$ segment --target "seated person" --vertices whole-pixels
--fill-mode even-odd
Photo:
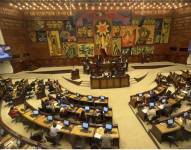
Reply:
[[[185,131],[185,135],[187,138],[191,137],[191,118],[189,115],[187,118],[183,118],[183,127]]]
[[[58,143],[59,137],[60,139],[59,135],[60,129],[58,127],[56,122],[53,122],[53,124],[50,129],[49,135],[52,139],[53,141],[53,145],[57,145]]]
[[[17,108],[14,106],[12,106],[9,111],[8,115],[13,119],[19,116],[19,112]]]
[[[152,108],[150,109],[148,109],[147,113],[147,117],[149,121],[150,122],[154,121],[153,120],[156,116],[156,109]]]
[[[84,110],[82,110],[79,117],[79,120],[83,122],[87,122],[88,120],[88,118]]]
[[[68,114],[67,108],[61,107],[59,113],[60,117],[63,118]]]
[[[101,149],[111,149],[112,147],[112,140],[113,140],[111,136],[109,135],[111,134],[106,133],[102,135],[101,140]]]

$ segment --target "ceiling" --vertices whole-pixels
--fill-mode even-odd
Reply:
[[[1,0],[4,2],[8,4],[12,7],[23,11],[37,10],[41,11],[46,10],[64,11],[93,10],[91,11],[102,10],[108,11],[111,10],[125,10],[123,11],[132,10],[159,10],[157,11],[164,10],[175,10],[179,8],[182,8],[191,6],[191,0]]]

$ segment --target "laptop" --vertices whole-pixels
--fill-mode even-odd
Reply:
[[[64,120],[64,127],[67,128],[70,126],[70,121],[68,120]]]
[[[85,111],[87,111],[87,113],[90,109],[90,107],[89,106],[85,106]]]
[[[102,101],[105,100],[105,96],[100,96],[100,98]]]
[[[87,96],[88,100],[92,100],[93,98],[93,96],[89,95]]]
[[[104,113],[107,113],[108,111],[108,107],[104,107],[103,109]]]
[[[82,131],[87,132],[89,127],[89,123],[85,122],[83,122],[82,125]]]
[[[174,119],[168,119],[167,122],[167,127],[169,128],[173,128],[174,126]]]

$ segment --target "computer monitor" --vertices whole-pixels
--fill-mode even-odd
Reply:
[[[52,120],[53,122],[53,116],[49,115],[48,117],[47,115],[47,120],[51,122]]]
[[[108,107],[104,107],[103,110],[104,112],[108,112]]]
[[[174,123],[174,119],[168,119],[167,122],[167,126],[169,127],[173,127]]]
[[[100,96],[100,99],[103,100],[105,99],[105,96]]]
[[[152,108],[156,105],[155,104],[154,102],[150,102],[149,105],[150,108]]]
[[[93,96],[89,95],[88,94],[88,99],[91,100],[92,100]]]
[[[186,117],[184,118],[188,117],[189,113],[188,115],[188,112],[184,112],[183,115],[183,117]]]
[[[85,106],[85,111],[89,111],[90,109],[90,107],[89,106]]]
[[[78,93],[76,93],[76,96],[79,97],[81,95]]]
[[[161,101],[164,105],[166,103],[166,99],[162,99]]]
[[[89,128],[89,124],[87,122],[83,122],[82,127],[82,128],[87,130]]]
[[[108,123],[105,125],[105,130],[107,131],[111,131],[112,129],[112,124]]]
[[[34,115],[38,115],[39,113],[39,111],[37,110],[33,110],[32,114]]]
[[[68,127],[70,125],[70,121],[68,120],[64,120],[64,126]]]
[[[70,107],[73,108],[74,106],[74,104],[70,104]]]
[[[143,96],[143,93],[139,93],[138,95],[139,97]]]

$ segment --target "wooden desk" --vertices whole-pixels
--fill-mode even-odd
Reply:
[[[91,75],[90,80],[90,85],[92,89],[99,89],[114,88],[129,87],[130,85],[130,81],[129,83],[130,76],[127,74],[123,76],[107,77],[92,77]]]
[[[71,132],[72,135],[81,136],[79,137],[93,138],[94,137],[95,129],[96,128],[90,127],[89,128],[87,132],[85,132],[81,129],[83,129],[81,125],[76,125],[78,126],[74,126]]]
[[[152,126],[151,131],[151,132],[160,143],[165,140],[165,136],[169,134],[170,133],[175,133],[179,131],[180,131],[181,127],[175,122],[175,127],[171,128],[168,128],[166,123],[160,123]]]

